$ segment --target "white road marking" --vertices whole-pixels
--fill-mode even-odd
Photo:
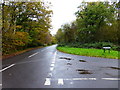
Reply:
[[[53,71],[54,67],[50,67],[50,71]]]
[[[56,58],[57,52],[56,50],[53,58],[53,61],[54,63]]]
[[[40,51],[42,52],[46,50],[47,49],[43,49],[43,50]]]
[[[41,49],[41,52],[45,50],[44,48],[42,51]]]
[[[104,80],[120,80],[120,78],[101,78]]]
[[[0,70],[0,72],[6,71],[5,70],[10,68],[11,67],[15,65],[16,64],[11,64],[10,66],[3,68],[5,69]]]
[[[63,79],[58,79],[58,85],[63,85],[64,84]]]
[[[29,58],[34,56],[40,52],[37,52],[33,54],[28,57]]]
[[[58,85],[64,85],[64,80],[97,80],[97,78],[66,78],[66,79],[62,79],[61,77],[60,79],[55,79],[55,80],[58,80]],[[51,78],[46,78],[44,85],[51,85]],[[120,78],[100,78],[105,80],[120,80]],[[49,73],[49,75],[52,75],[52,73]],[[73,82],[70,82],[70,84],[73,84]],[[53,80],[54,80],[54,79]]]
[[[56,51],[53,57],[53,60],[50,67],[50,72],[54,70],[55,62],[57,51]],[[51,78],[46,78],[44,85],[50,85],[51,84],[51,80],[50,82]],[[52,73],[49,73],[48,76],[51,77],[52,77]],[[47,50],[45,49],[41,51]],[[60,80],[59,83],[61,83],[62,84]]]
[[[41,51],[41,52],[46,50],[50,48],[46,48],[42,50]]]
[[[57,53],[57,51],[55,51],[52,62],[52,64],[55,64],[56,57]]]
[[[50,85],[51,84],[50,80],[52,80],[50,78],[46,78],[44,85]]]
[[[70,78],[72,79],[67,78],[63,80],[97,80],[97,78]],[[100,79],[107,80],[120,80],[120,78],[102,78]]]
[[[51,77],[52,77],[52,73],[49,73],[48,76]]]
[[[89,80],[98,80],[95,78],[89,78]]]
[[[96,78],[74,78],[71,80],[96,80]]]
[[[0,84],[1,87],[3,85],[1,84]]]
[[[52,63],[53,64],[55,64],[54,60]]]
[[[73,78],[73,80],[89,80],[86,78]]]
[[[51,67],[54,67],[54,64],[51,64]]]
[[[70,84],[73,84],[73,82],[70,82]]]
[[[65,78],[67,79],[63,79],[66,80],[73,80],[71,79]]]

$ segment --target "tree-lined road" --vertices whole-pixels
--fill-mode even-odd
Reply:
[[[3,68],[4,69],[0,70],[0,73],[2,73],[2,87],[5,88],[118,88],[118,70],[110,67],[117,67],[118,65],[118,60],[114,59],[97,58],[93,57],[80,56],[67,54],[57,51],[56,48],[57,45],[53,45],[51,46],[50,46],[34,50],[30,51],[24,53],[8,59],[4,60],[3,61]]]

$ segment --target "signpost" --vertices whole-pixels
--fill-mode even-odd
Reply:
[[[104,52],[104,54],[106,50],[108,50],[110,54],[110,51],[111,47],[103,47]]]

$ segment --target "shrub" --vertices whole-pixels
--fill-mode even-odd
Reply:
[[[86,43],[84,44],[76,43],[62,44],[57,45],[62,47],[63,46],[71,47],[80,48],[91,48],[102,49],[104,47],[110,47],[114,50],[120,50],[120,46],[116,45],[112,44],[114,43],[104,42],[97,42],[93,43]]]
[[[15,34],[11,33],[6,33],[4,34],[4,38],[2,38],[2,43],[3,41],[2,46],[2,53],[3,55],[12,53],[17,51],[18,50],[22,49],[26,46],[27,46],[30,41],[29,34],[26,32],[16,32]]]

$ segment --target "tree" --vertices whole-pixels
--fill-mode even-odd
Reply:
[[[108,2],[91,2],[85,3],[83,2],[81,6],[80,6],[78,11],[76,13],[78,26],[79,30],[78,28],[79,36],[79,41],[83,41],[84,43],[88,42],[101,41],[99,37],[98,38],[96,37],[100,35],[97,33],[101,30],[101,26],[102,27],[105,25],[109,27],[115,19],[116,15],[115,13],[116,13],[115,7],[114,6],[114,2],[111,6]]]
[[[3,42],[3,54],[8,54],[12,52],[16,51],[20,49],[22,49],[33,46],[37,46],[51,43],[52,41],[52,34],[51,36],[49,30],[51,27],[51,22],[52,10],[49,9],[49,5],[47,5],[43,2],[39,1],[41,2],[9,2],[9,4],[4,4],[3,11],[4,16],[3,17],[3,27],[2,29],[3,33],[2,40],[3,38],[2,44]],[[47,40],[48,38],[49,42]]]
[[[81,44],[99,42],[111,42],[117,44],[119,36],[120,36],[118,32],[120,31],[119,29],[118,31],[119,21],[118,19],[117,21],[117,13],[118,15],[117,8],[115,7],[120,6],[115,3],[103,2],[86,2],[88,3],[83,2],[78,8],[79,9],[75,14],[77,19],[75,20],[77,21],[71,22],[69,25],[68,23],[61,26],[61,27],[58,31],[56,35],[56,37],[59,43],[67,44],[71,44],[72,45],[76,44],[77,46]]]
[[[56,37],[58,41],[58,42],[63,43],[67,43],[65,44],[70,43],[75,43],[77,40],[77,28],[75,20],[74,22],[73,22],[69,24],[68,23],[63,25],[62,26],[58,31],[56,35]]]

